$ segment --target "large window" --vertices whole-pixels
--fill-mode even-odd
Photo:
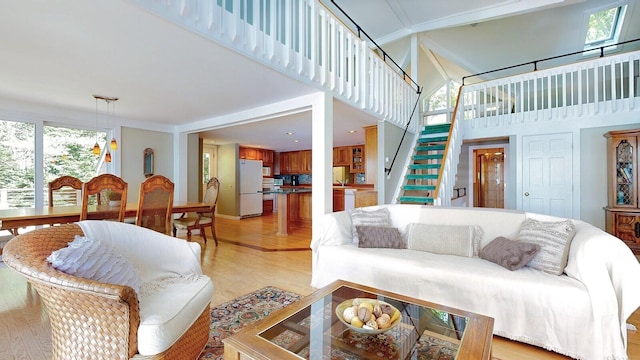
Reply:
[[[47,188],[48,182],[62,175],[70,175],[86,181],[98,174],[106,172],[103,156],[96,156],[90,151],[97,140],[103,150],[106,142],[106,133],[92,130],[70,128],[45,124],[42,128],[42,150],[36,150],[37,136],[36,125],[32,123],[7,121],[0,120],[0,135],[3,140],[0,145],[0,209],[42,206],[48,206]],[[42,160],[42,170],[35,167],[40,163],[38,159]]]
[[[35,196],[34,178],[35,172],[35,128],[34,124],[0,120],[0,136],[3,140],[0,143],[0,188],[0,209],[27,207],[33,207]]]
[[[93,130],[76,129],[57,126],[46,126],[45,124],[43,134],[43,162],[44,174],[42,188],[47,193],[48,183],[52,180],[63,175],[68,175],[76,177],[85,182],[95,176],[106,172],[106,165],[103,161],[104,157],[94,155],[91,150],[96,140],[104,151],[106,140],[106,132],[100,132],[97,133]],[[45,206],[48,206],[48,197],[44,197]]]
[[[458,93],[461,85],[454,81],[449,81],[430,96],[423,100],[423,125],[433,125],[451,122],[451,117],[456,104]]]

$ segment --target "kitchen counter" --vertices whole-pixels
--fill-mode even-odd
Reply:
[[[284,185],[276,189],[259,191],[260,193],[267,194],[274,194],[276,197],[278,226],[277,235],[288,235],[290,226],[294,223],[309,223],[312,221],[311,216],[311,196],[312,188],[311,184],[303,184],[298,186]],[[377,192],[373,191],[374,186],[371,184],[346,184],[345,186],[339,185],[333,185],[334,211],[344,210],[346,208],[352,209],[359,203],[358,198],[358,193],[368,194],[371,199],[363,203],[377,203]]]

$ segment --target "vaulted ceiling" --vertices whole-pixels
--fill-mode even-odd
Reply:
[[[41,108],[50,113],[53,121],[65,116],[65,111],[90,114],[96,109],[92,94],[120,97],[115,114],[131,126],[153,128],[154,124],[165,129],[218,117],[312,93],[317,90],[153,15],[126,0],[98,1],[0,0],[0,112],[27,114]],[[448,79],[460,81],[462,76],[581,50],[583,46],[587,15],[592,11],[622,4],[629,4],[620,41],[640,38],[640,0],[618,1],[596,0],[466,0],[462,1],[412,0],[323,0],[327,7],[342,18],[336,4],[346,11],[396,62],[410,70],[410,42],[413,35],[419,46],[417,80],[427,94],[436,90]],[[302,113],[275,119],[271,123],[212,129],[205,135],[218,143],[231,142],[260,146],[281,151],[310,147],[310,114]],[[336,145],[362,142],[362,133],[345,136],[347,128],[364,126],[377,120],[337,101],[335,135]],[[294,143],[284,133],[287,127],[299,126],[300,142]],[[640,48],[640,42],[624,45],[623,51]],[[94,118],[87,115],[87,126],[92,127]],[[578,57],[564,60],[577,61]]]

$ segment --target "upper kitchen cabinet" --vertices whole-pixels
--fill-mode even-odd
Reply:
[[[333,166],[350,166],[350,156],[351,148],[348,146],[344,146],[340,147],[334,147],[333,150]]]
[[[239,159],[255,160],[259,160],[263,161],[263,167],[268,167],[269,169],[268,174],[273,174],[274,156],[274,151],[272,150],[258,148],[246,147],[241,146],[239,149]]]
[[[351,153],[350,151],[351,156],[350,161],[350,173],[364,173],[365,171],[364,145],[356,145],[350,147]]]
[[[304,150],[300,151],[281,152],[279,155],[280,157],[280,174],[311,174],[312,159],[312,155],[311,150]]]

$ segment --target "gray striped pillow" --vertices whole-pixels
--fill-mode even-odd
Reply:
[[[555,275],[562,275],[567,264],[569,251],[571,242],[575,234],[575,227],[571,220],[555,222],[549,222],[539,221],[532,219],[526,219],[522,224],[517,240],[539,245],[540,249],[531,261],[525,265]]]
[[[364,225],[379,226],[392,227],[391,223],[389,210],[385,208],[377,209],[379,210],[368,211],[358,208],[351,210],[352,229],[353,243],[358,245],[359,241],[358,234],[356,226]]]

